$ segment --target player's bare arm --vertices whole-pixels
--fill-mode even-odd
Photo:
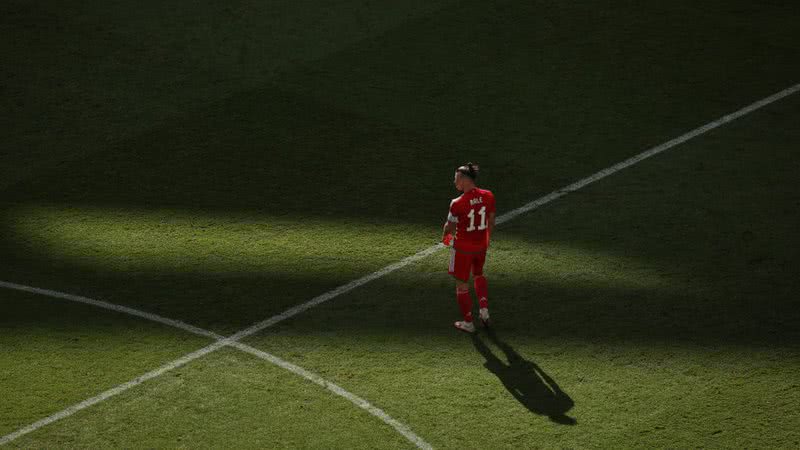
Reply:
[[[456,230],[457,224],[449,221],[445,221],[443,228],[442,241],[445,245],[449,245],[449,238],[447,237],[452,237]]]

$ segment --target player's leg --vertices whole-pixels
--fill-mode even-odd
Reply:
[[[474,332],[475,328],[473,323],[472,310],[472,298],[469,289],[468,283],[460,280],[456,280],[456,294],[458,303],[464,320],[455,322],[454,325],[457,329],[467,332]]]
[[[474,283],[475,291],[479,301],[479,314],[483,325],[489,327],[488,294],[488,284],[483,270],[485,262],[486,253],[479,253],[473,259],[472,266],[472,270],[474,277]]]
[[[469,290],[469,286],[468,282],[469,278],[471,263],[471,255],[460,253],[451,248],[451,255],[449,272],[456,280],[456,298],[464,320],[455,322],[454,325],[459,330],[471,333],[475,331],[472,315],[472,299]]]

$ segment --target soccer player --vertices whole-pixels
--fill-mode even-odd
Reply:
[[[483,270],[491,233],[495,225],[495,198],[491,191],[477,188],[476,183],[479,167],[471,162],[456,169],[454,183],[457,190],[464,193],[451,201],[448,217],[443,227],[442,241],[446,246],[451,244],[449,272],[456,280],[456,296],[464,321],[455,321],[454,326],[462,331],[472,334],[475,330],[472,314],[472,298],[469,291],[469,278],[473,275],[475,291],[479,300],[479,316],[485,327],[489,327],[489,320],[487,282]]]

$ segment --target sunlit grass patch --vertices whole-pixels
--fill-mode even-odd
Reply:
[[[258,214],[159,209],[154,210],[83,206],[25,206],[6,212],[4,226],[16,237],[18,245],[47,259],[58,260],[82,267],[96,267],[123,272],[163,272],[217,274],[252,273],[262,272],[292,274],[298,271],[311,275],[334,271],[356,272],[366,270],[407,255],[434,241],[434,233],[427,242],[419,228],[405,224],[311,217],[274,217]]]
[[[57,446],[72,448],[109,448],[126,447],[149,448],[266,448],[411,448],[410,444],[390,427],[351,403],[310,382],[265,361],[227,347],[169,373],[17,440],[11,444],[23,448],[50,448]]]
[[[33,422],[135,377],[164,363],[206,345],[209,340],[163,325],[90,306],[32,294],[0,289],[0,400],[0,436]]]
[[[260,215],[199,213],[182,210],[138,210],[90,207],[27,206],[6,213],[6,225],[11,229],[21,245],[38,254],[79,266],[91,266],[123,272],[157,271],[212,274],[252,273],[256,272],[293,274],[296,269],[306,274],[323,273],[329,271],[362,272],[407,255],[435,243],[436,230],[405,224],[371,223],[355,219],[285,218]],[[562,283],[587,282],[603,286],[628,287],[669,285],[666,278],[636,259],[578,247],[568,243],[544,242],[500,235],[490,251],[492,255],[487,270],[499,260],[520,270],[504,270],[503,277],[520,277],[529,272],[543,283]],[[447,259],[444,251],[430,258],[434,261]]]

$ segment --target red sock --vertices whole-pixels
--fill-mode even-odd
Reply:
[[[466,322],[472,322],[472,299],[468,289],[463,290],[456,289],[457,300],[463,316]]]
[[[487,281],[484,276],[478,276],[474,278],[474,284],[476,293],[479,300],[479,308],[488,308],[488,290]]]

